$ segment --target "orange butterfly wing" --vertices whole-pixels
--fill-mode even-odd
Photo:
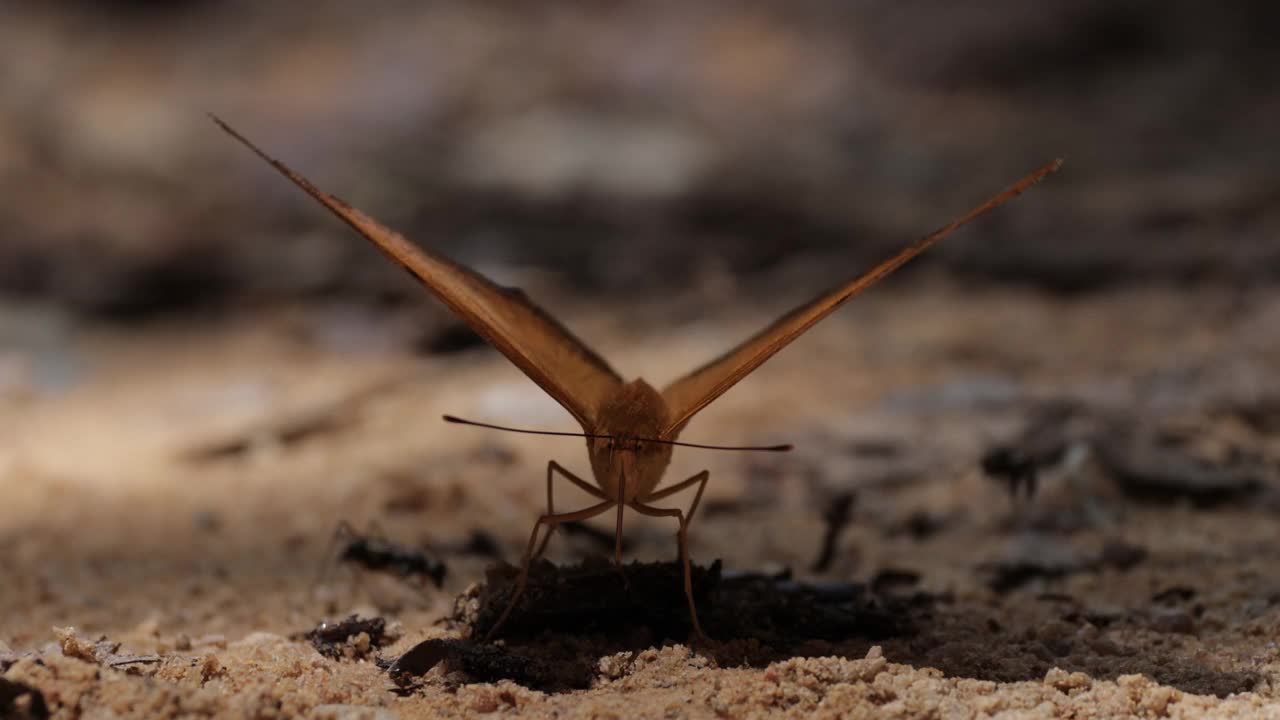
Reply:
[[[959,219],[908,246],[896,255],[863,274],[820,295],[795,309],[737,347],[665,388],[662,394],[670,409],[670,422],[663,437],[674,438],[694,415],[846,301],[872,285],[953,231],[1013,198],[1060,167],[1063,161],[1057,160],[1032,173]]]
[[[623,383],[618,374],[599,356],[552,317],[529,300],[521,290],[499,286],[479,274],[444,257],[418,247],[399,234],[320,189],[282,163],[265,153],[219,119],[212,117],[218,125],[335,214],[422,282],[436,297],[460,316],[472,329],[487,340],[573,415],[587,432],[595,431],[596,414],[602,402]]]

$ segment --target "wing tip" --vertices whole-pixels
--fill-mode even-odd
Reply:
[[[255,144],[215,114],[208,111],[209,118],[225,132],[271,166],[278,172],[335,213],[362,233],[366,232],[366,228],[361,225],[375,222],[340,198],[322,190],[305,177]]]
[[[225,132],[237,140],[253,148],[251,143],[242,135],[225,121],[210,110],[206,114],[212,122]]]
[[[1026,175],[1004,191],[962,219],[958,225],[962,225],[1016,197],[1058,171],[1065,164],[1065,158],[1059,157]]]
[[[294,172],[278,160],[268,154],[218,116],[212,112],[207,112],[208,117],[220,128],[255,154],[291,179],[297,179]]]
[[[1065,158],[1058,157],[1031,174],[1031,184],[1037,183],[1060,170],[1065,162]]]

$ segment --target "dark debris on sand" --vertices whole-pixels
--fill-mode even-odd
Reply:
[[[587,687],[597,672],[594,659],[610,653],[639,650],[661,641],[691,641],[714,658],[722,643],[750,642],[767,657],[786,657],[813,640],[883,639],[910,634],[915,619],[928,615],[935,599],[922,593],[878,596],[859,585],[843,583],[809,584],[774,575],[722,573],[720,563],[693,567],[693,583],[702,625],[712,640],[702,644],[695,640],[684,593],[682,567],[677,563],[633,563],[625,567],[626,582],[612,563],[602,557],[562,568],[543,560],[532,567],[525,594],[501,630],[501,643],[479,643],[505,609],[519,571],[508,564],[491,567],[485,584],[458,598],[452,621],[469,632],[470,640],[428,639],[385,667],[401,688],[411,687],[416,677],[441,664],[446,674],[460,672],[475,682],[507,679],[542,690]]]
[[[446,675],[460,673],[472,682],[495,682],[506,679],[539,690],[587,688],[592,677],[591,669],[580,657],[570,662],[554,662],[543,656],[521,653],[500,645],[491,645],[465,640],[435,638],[419,643],[392,662],[382,666],[401,690],[411,690],[418,678],[442,663]]]
[[[626,581],[611,562],[599,557],[575,566],[559,567],[545,561],[532,566],[524,596],[502,629],[503,637],[516,637],[551,630],[575,635],[645,627],[658,638],[686,639],[693,632],[684,592],[682,567],[676,562],[633,563],[625,567]],[[838,587],[808,584],[761,575],[724,576],[718,560],[708,568],[693,566],[694,595],[704,629],[712,638],[752,638],[777,646],[813,639],[837,639],[855,636],[877,639],[902,633],[903,614],[888,606],[889,601],[872,596],[861,586],[842,583]],[[489,631],[506,606],[519,570],[509,565],[499,565],[489,569],[485,585],[480,590],[474,615],[459,614],[456,619],[468,625],[473,637],[481,637]]]
[[[380,647],[389,640],[385,619],[378,617],[361,619],[357,615],[352,615],[339,622],[323,622],[303,635],[322,656],[337,660],[361,654],[369,649]],[[363,633],[368,639],[368,647],[363,649],[353,644]]]
[[[1095,446],[1100,460],[1127,496],[1143,502],[1172,502],[1185,499],[1200,507],[1210,507],[1247,500],[1257,495],[1263,488],[1274,484],[1275,470],[1258,448],[1234,438],[1217,438],[1206,426],[1166,427],[1155,424],[1112,425],[1109,432],[1098,436]]]
[[[24,683],[13,681],[0,677],[0,718],[7,720],[43,720],[51,716],[43,694],[40,690]]]
[[[981,563],[977,570],[986,576],[986,583],[993,592],[1004,594],[1018,589],[1038,579],[1053,580],[1079,573],[1096,572],[1109,568],[1124,571],[1130,570],[1146,560],[1148,556],[1147,548],[1115,539],[1107,541],[1095,556],[1082,556],[1064,544],[1047,545],[1040,543],[1030,543],[1017,547],[1006,557],[994,562]]]

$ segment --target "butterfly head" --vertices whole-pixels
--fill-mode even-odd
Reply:
[[[660,438],[668,417],[667,407],[661,395],[643,380],[636,380],[623,386],[602,405],[597,416],[595,432],[608,437],[591,437],[586,441],[596,483],[611,498],[621,497],[623,502],[646,497],[659,482],[671,458],[673,446],[667,443],[652,442],[653,438]]]

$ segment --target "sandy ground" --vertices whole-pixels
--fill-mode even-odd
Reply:
[[[322,0],[306,13],[271,3],[11,3],[0,10],[0,717],[1277,716],[1280,149],[1273,3],[388,3],[378,9]],[[413,237],[527,289],[628,373],[663,383],[717,354],[823,286],[1053,157],[1067,156],[1068,171],[847,307],[697,417],[684,439],[711,443],[796,443],[780,456],[678,450],[668,480],[704,470],[713,478],[692,531],[700,607],[713,641],[695,643],[668,564],[676,552],[671,523],[626,517],[629,587],[601,565],[578,570],[542,566],[527,606],[496,647],[466,640],[471,620],[484,627],[543,504],[548,459],[588,470],[580,440],[502,434],[441,423],[442,412],[518,426],[574,429],[565,413],[491,350],[477,348],[402,274],[224,137],[203,114],[213,110],[324,186]],[[445,570],[442,587],[336,563],[340,524],[410,548],[406,559]],[[608,518],[559,534],[550,553],[563,568],[610,554]],[[561,510],[588,502],[565,489]]]
[[[553,458],[584,475],[587,461],[579,440],[518,436],[443,424],[442,412],[520,426],[572,429],[569,417],[491,349],[423,348],[420,319],[347,306],[264,309],[253,316],[106,328],[80,325],[43,307],[8,307],[0,315],[7,343],[0,351],[0,671],[0,716],[33,717],[394,717],[502,715],[526,717],[1280,717],[1280,536],[1276,531],[1280,413],[1273,375],[1280,363],[1280,295],[1272,291],[1125,290],[1063,299],[1012,290],[975,292],[939,281],[909,289],[885,286],[845,308],[706,410],[684,434],[692,442],[797,444],[786,456],[678,450],[668,480],[710,469],[712,481],[691,535],[695,561],[722,559],[725,577],[790,570],[801,584],[758,580],[768,586],[861,592],[858,606],[833,599],[834,612],[898,614],[885,631],[840,633],[818,625],[693,643],[690,635],[639,626],[563,628],[514,636],[498,651],[538,663],[571,656],[586,671],[575,687],[498,677],[446,662],[401,689],[379,665],[426,639],[461,637],[467,627],[446,621],[458,596],[473,603],[494,554],[515,560],[543,503],[545,462]],[[798,290],[731,304],[736,290],[714,296],[585,303],[566,295],[535,293],[624,372],[661,383],[712,357],[805,294]],[[408,545],[424,544],[449,567],[442,589],[333,563],[331,537],[340,521]],[[357,637],[326,657],[302,634],[353,614],[386,620],[386,638]],[[676,551],[671,524],[626,517],[627,559],[670,560]],[[607,545],[582,532],[556,536],[549,556],[560,563],[608,553]],[[1035,469],[1039,492],[1011,499],[1006,481],[983,476],[983,456],[993,471]],[[842,501],[850,511],[824,569],[812,569]],[[557,506],[576,508],[586,498],[564,489]]]

